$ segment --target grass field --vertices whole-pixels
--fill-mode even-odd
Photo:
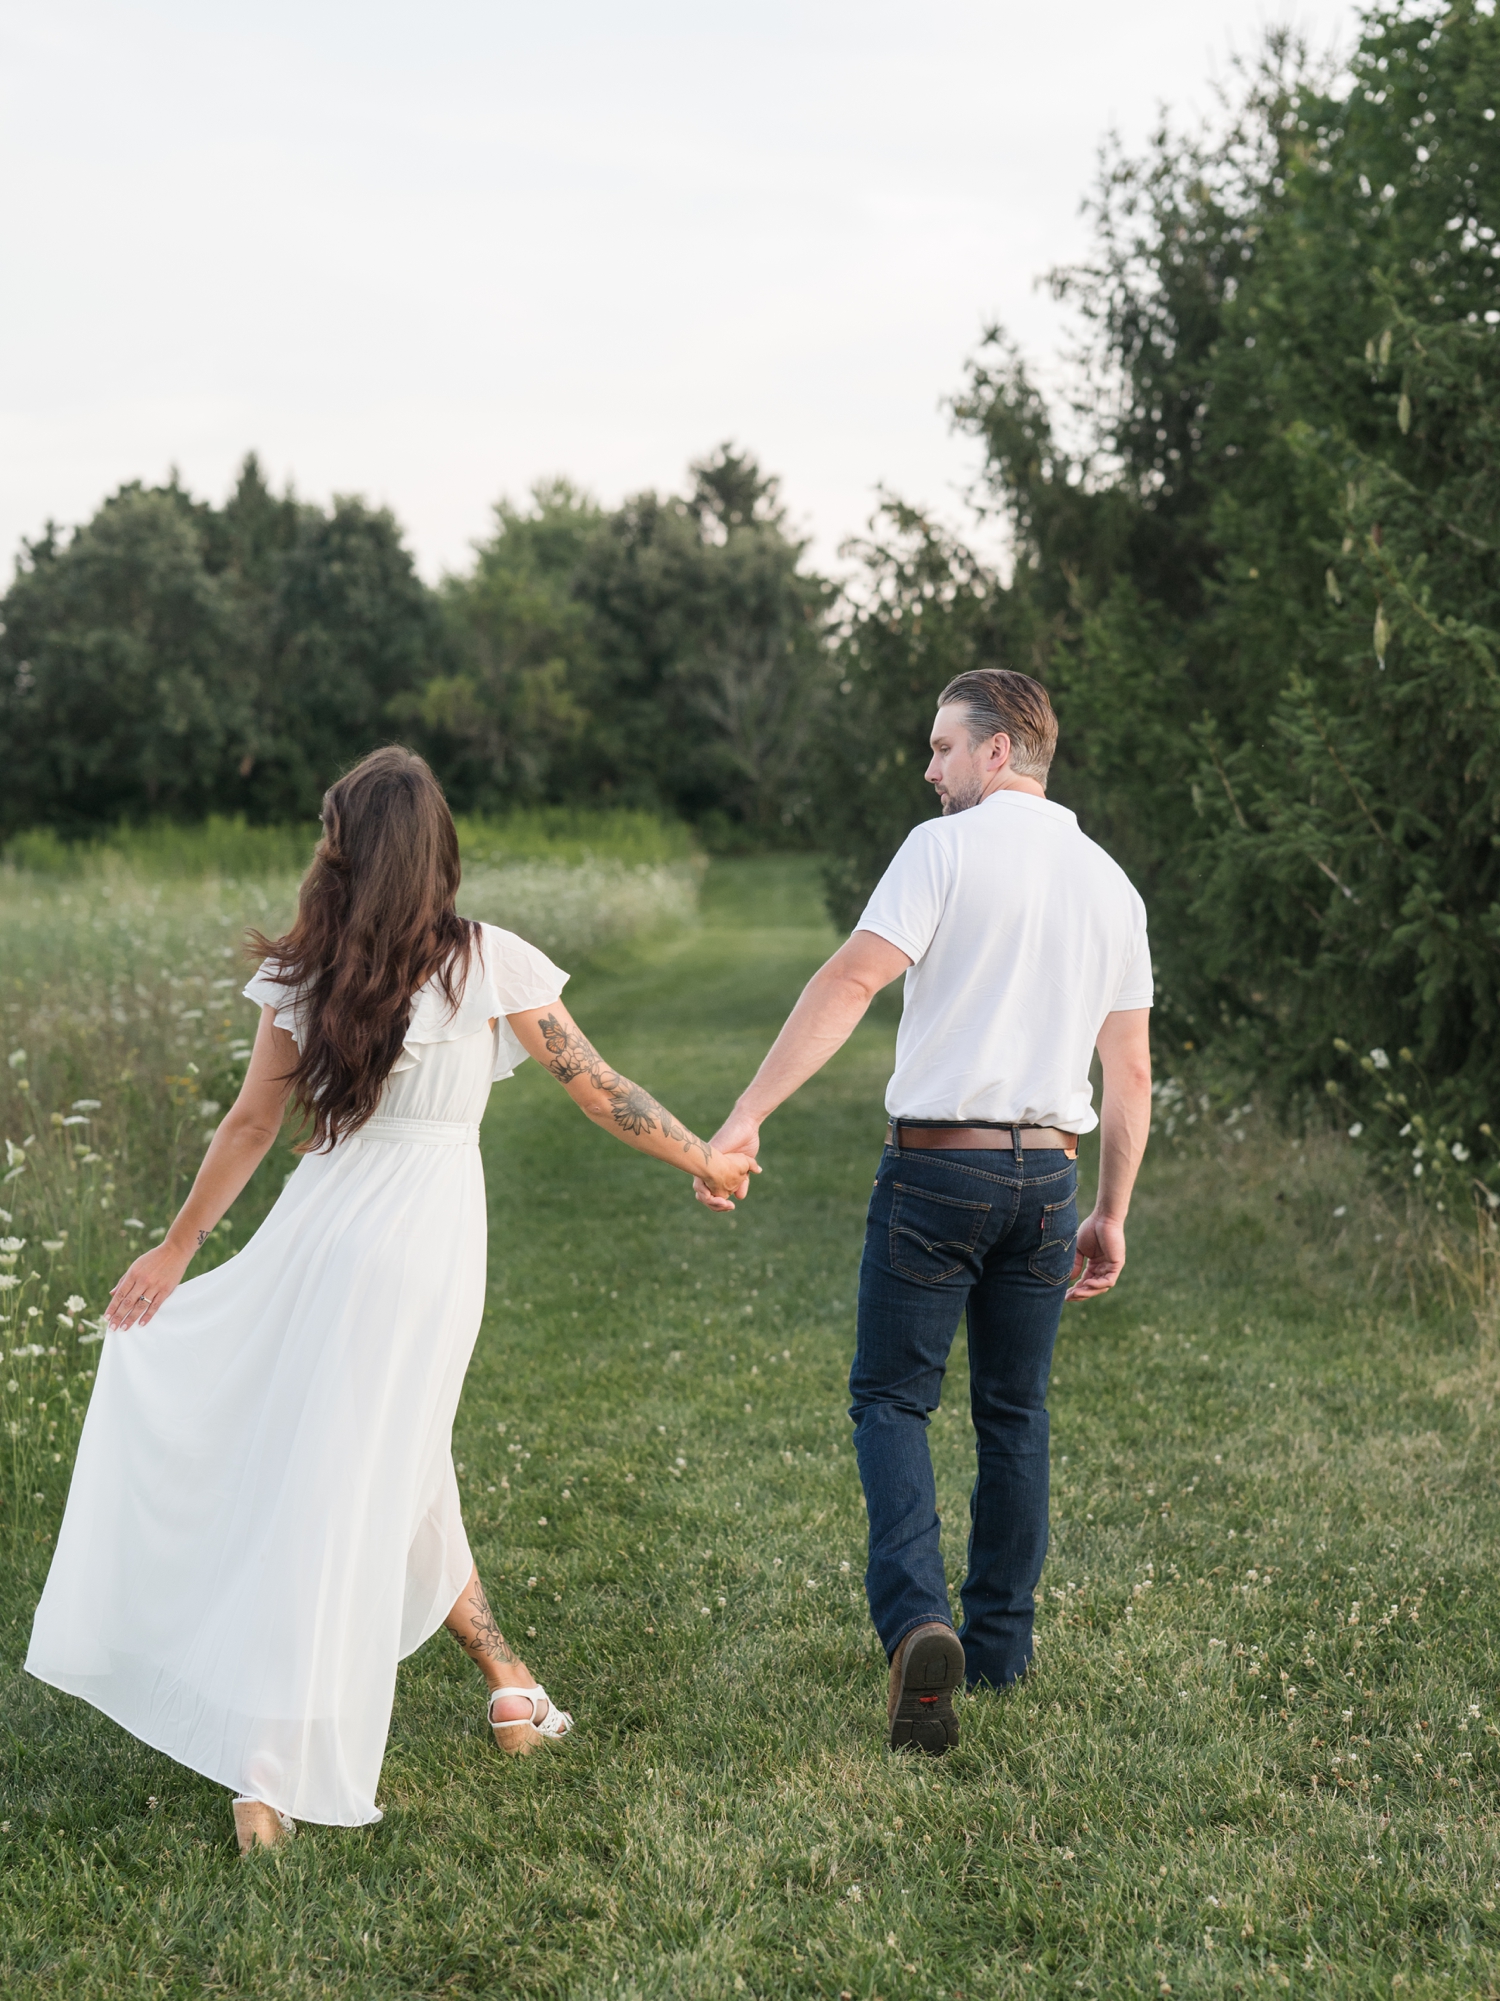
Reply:
[[[882,1747],[884,1664],[862,1608],[862,1509],[844,1409],[856,1268],[895,1017],[884,1005],[825,1074],[767,1128],[764,1177],[731,1221],[695,1209],[683,1180],[611,1146],[531,1064],[494,1094],[484,1140],[492,1208],[490,1303],[455,1440],[473,1541],[501,1623],[580,1725],[560,1750],[512,1763],[488,1747],[477,1675],[443,1634],[402,1668],[377,1828],[303,1831],[286,1851],[238,1861],[224,1794],[19,1672],[59,1505],[12,1543],[1,1604],[4,1754],[0,1799],[0,1982],[15,1997],[185,1996],[928,1997],[1299,1994],[1433,1996],[1500,1993],[1494,1465],[1500,1356],[1466,1308],[1415,1310],[1366,1276],[1376,1230],[1338,1154],[1253,1139],[1150,1159],[1119,1292],[1065,1317],[1054,1386],[1054,1528],[1036,1670],[1018,1690],[965,1703],[962,1746],[944,1761],[891,1759]],[[573,984],[569,1002],[606,1055],[703,1128],[716,1121],[830,940],[802,863],[716,864],[698,928],[632,947]],[[955,1587],[971,1463],[961,1342],[933,1440]]]

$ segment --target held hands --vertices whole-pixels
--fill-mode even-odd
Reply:
[[[744,1197],[748,1193],[749,1176],[761,1171],[750,1152],[723,1148],[715,1141],[711,1158],[693,1179],[693,1186],[698,1199],[713,1209],[731,1210],[736,1206],[732,1196]]]
[[[1113,1287],[1121,1275],[1126,1261],[1126,1242],[1123,1222],[1098,1214],[1097,1210],[1083,1222],[1078,1230],[1076,1259],[1066,1300],[1081,1301],[1100,1295]]]
[[[134,1261],[113,1290],[104,1318],[111,1332],[147,1324],[179,1285],[192,1255],[163,1242]]]
[[[694,1192],[697,1200],[711,1210],[722,1212],[732,1210],[736,1203],[731,1197],[744,1199],[748,1193],[749,1175],[761,1171],[756,1162],[759,1144],[759,1123],[736,1109],[712,1139],[716,1157],[711,1167],[717,1170],[721,1157],[727,1169],[730,1162],[738,1163],[738,1174],[719,1174],[708,1169],[694,1177]]]

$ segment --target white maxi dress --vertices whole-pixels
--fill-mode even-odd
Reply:
[[[262,1226],[232,1260],[181,1285],[149,1325],[109,1334],[103,1348],[53,1563],[35,1617],[26,1667],[32,1675],[88,1701],[137,1737],[192,1769],[303,1820],[350,1826],[380,1819],[375,1801],[399,1662],[439,1628],[472,1570],[450,1447],[454,1414],[484,1309],[487,1211],[477,1132],[490,1087],[525,1057],[504,1016],[555,1002],[568,976],[516,935],[485,924],[455,1011],[432,982],[415,994],[406,1041],[372,1120],[327,1152],[303,1157]],[[299,1035],[297,998],[262,969],[243,991],[277,1008],[277,1025]]]

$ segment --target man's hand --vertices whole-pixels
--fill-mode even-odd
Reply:
[[[1102,1294],[1112,1288],[1119,1278],[1126,1262],[1126,1241],[1123,1223],[1102,1215],[1097,1210],[1080,1225],[1077,1240],[1077,1253],[1067,1300],[1085,1300]]]
[[[743,1154],[753,1159],[758,1155],[760,1124],[737,1107],[715,1135],[711,1143],[716,1150],[729,1154]],[[732,1210],[735,1205],[729,1194],[742,1199],[748,1194],[748,1177],[728,1194],[715,1193],[700,1177],[694,1177],[694,1195],[705,1207],[718,1212]]]

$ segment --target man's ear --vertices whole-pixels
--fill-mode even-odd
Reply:
[[[987,768],[992,772],[1002,770],[1009,761],[1011,751],[1011,740],[1007,733],[999,732],[991,739],[987,756]]]

